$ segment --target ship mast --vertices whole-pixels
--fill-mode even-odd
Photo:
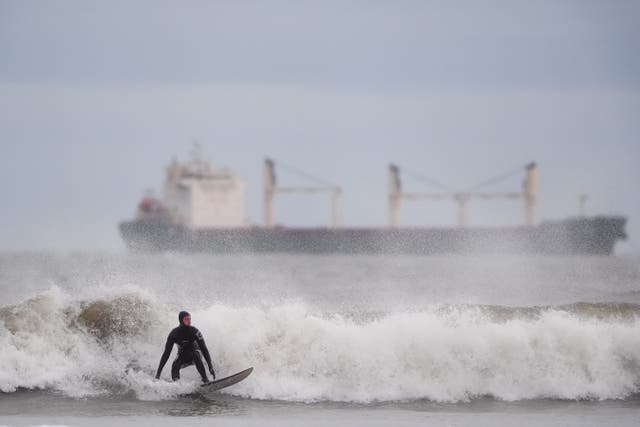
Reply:
[[[536,220],[535,216],[537,204],[537,165],[532,162],[525,166],[526,173],[522,192],[483,192],[473,191],[455,192],[451,191],[435,192],[408,192],[402,191],[400,175],[400,168],[394,164],[390,164],[388,170],[388,189],[389,227],[398,227],[400,204],[402,200],[418,200],[422,199],[437,200],[454,200],[457,204],[457,226],[462,227],[468,226],[468,202],[472,199],[523,199],[525,204],[525,225],[534,225]],[[510,177],[516,172],[520,173],[521,169],[516,170],[493,178],[474,187],[476,189],[495,183]],[[418,174],[414,175],[446,190],[446,187],[434,180],[422,176]]]
[[[264,187],[264,223],[266,228],[274,228],[274,204],[276,194],[295,193],[311,194],[329,192],[331,193],[331,224],[333,228],[341,226],[341,213],[340,204],[342,192],[342,188],[326,182],[298,169],[278,161],[279,167],[290,171],[311,181],[320,184],[316,186],[278,186],[275,171],[275,161],[267,157],[264,161],[263,171]]]

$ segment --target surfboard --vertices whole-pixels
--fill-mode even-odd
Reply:
[[[207,391],[214,391],[222,389],[228,387],[237,383],[243,380],[249,376],[253,370],[253,366],[247,369],[227,377],[206,383],[201,385],[202,388]]]

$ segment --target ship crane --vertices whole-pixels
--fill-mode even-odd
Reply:
[[[274,228],[274,202],[276,194],[288,194],[297,193],[310,194],[323,193],[327,192],[331,193],[331,223],[334,228],[339,227],[341,223],[340,199],[342,194],[342,188],[338,186],[326,182],[298,169],[278,161],[278,166],[305,178],[318,184],[315,186],[278,186],[275,171],[276,162],[272,159],[266,158],[264,161],[264,219],[265,227],[270,228]]]
[[[498,176],[479,184],[469,191],[453,192],[438,182],[418,174],[412,174],[417,178],[439,187],[446,191],[438,192],[403,192],[400,177],[400,168],[393,164],[389,164],[389,187],[388,191],[389,227],[397,227],[399,222],[399,208],[402,200],[418,200],[422,199],[437,200],[453,199],[457,204],[458,208],[457,215],[457,223],[460,228],[468,224],[467,204],[472,199],[520,199],[524,200],[525,210],[525,225],[535,225],[535,213],[537,201],[537,175],[536,164],[532,162],[525,166],[525,178],[522,191],[518,192],[481,192],[475,191],[490,184],[494,184],[512,176],[516,173],[521,173],[521,168]]]

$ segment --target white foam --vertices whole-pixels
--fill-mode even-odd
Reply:
[[[239,368],[250,365],[256,368],[250,380],[239,384],[235,392],[255,398],[310,401],[315,400],[358,401],[422,399],[441,401],[456,401],[487,395],[507,400],[542,398],[622,398],[638,391],[640,382],[640,323],[578,319],[565,312],[548,311],[535,320],[490,321],[472,310],[447,316],[433,312],[397,313],[363,324],[336,316],[325,318],[309,314],[304,305],[277,306],[268,310],[238,309],[216,306],[199,315],[207,320],[203,328],[212,338],[216,352],[223,364]]]
[[[266,307],[236,307],[220,304],[192,313],[195,325],[205,334],[219,377],[252,366],[256,369],[250,377],[227,392],[254,398],[305,401],[325,400],[359,402],[422,399],[451,402],[487,395],[506,400],[545,398],[576,399],[622,399],[640,391],[640,321],[636,318],[602,320],[597,318],[577,317],[568,312],[549,310],[536,317],[497,321],[472,308],[444,312],[435,308],[425,311],[390,313],[374,320],[358,321],[335,315],[327,316],[312,312],[302,302]],[[80,311],[80,302],[53,290],[19,306],[0,325],[0,391],[11,392],[21,387],[59,390],[73,396],[133,391],[139,399],[168,399],[197,389],[197,375],[194,368],[186,369],[181,382],[155,381],[152,377],[161,353],[166,335],[174,323],[175,313],[145,294],[140,297],[165,321],[139,328],[141,333],[100,339],[69,321]]]

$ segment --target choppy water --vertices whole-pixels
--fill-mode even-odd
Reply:
[[[248,256],[92,254],[0,254],[0,391],[0,416],[96,415],[202,415],[235,416],[256,413],[262,414],[346,410],[357,419],[363,407],[405,418],[408,411],[449,411],[466,413],[474,408],[508,414],[513,407],[527,408],[579,402],[599,414],[615,406],[638,413],[640,388],[640,266],[638,257],[522,257]],[[199,395],[195,369],[187,368],[180,383],[152,380],[167,332],[175,325],[179,309],[191,310],[194,324],[204,333],[219,373],[232,373],[252,365],[256,369],[249,379],[215,396]],[[407,424],[419,423],[409,416]]]

